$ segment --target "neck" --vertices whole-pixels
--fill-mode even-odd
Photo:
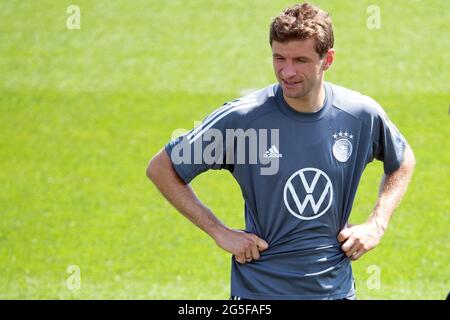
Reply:
[[[313,113],[318,111],[322,108],[325,98],[325,92],[322,80],[319,85],[308,93],[307,95],[300,97],[296,98],[292,98],[284,96],[286,102],[295,110],[299,112],[309,113]]]

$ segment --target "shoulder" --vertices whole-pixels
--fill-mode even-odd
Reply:
[[[229,124],[241,124],[250,121],[274,110],[274,105],[273,101],[277,87],[278,85],[274,84],[253,92],[240,98],[227,102],[210,114],[205,120],[211,122],[225,122]]]
[[[385,113],[383,109],[379,104],[379,103],[369,96],[361,94],[360,92],[352,90],[333,84],[329,83],[332,91],[333,97],[333,106],[349,114],[354,117],[359,119],[364,122],[371,121],[375,117],[384,117]]]
[[[200,125],[190,131],[187,136],[191,143],[211,129],[225,130],[229,129],[244,128],[248,127],[251,121],[264,115],[270,112],[274,109],[272,100],[274,97],[276,90],[276,85],[272,85],[265,88],[258,90],[243,97],[226,103],[221,107],[215,110],[204,119]]]

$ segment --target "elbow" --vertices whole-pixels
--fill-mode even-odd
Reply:
[[[411,168],[411,170],[412,172],[415,168],[416,164],[416,160],[414,156],[414,154],[412,154],[411,162],[410,166]]]
[[[409,161],[411,169],[415,169],[414,168],[416,165],[416,159],[414,154],[411,148],[408,145],[409,157]]]
[[[165,150],[162,150],[154,156],[150,161],[147,167],[146,172],[146,176],[158,187],[168,182],[180,181],[178,182],[185,183],[179,177],[173,168],[172,163],[170,159]]]
[[[155,181],[157,175],[158,169],[157,171],[158,163],[158,157],[156,154],[150,161],[146,169],[146,174],[147,178],[153,182]]]
[[[404,157],[405,157],[404,165],[403,165],[406,169],[412,173],[413,172],[416,165],[416,160],[413,152],[410,146],[408,145],[405,151]]]
[[[154,156],[150,161],[146,169],[146,176],[155,184],[169,178],[172,165],[169,158],[166,153],[164,149],[163,149]]]

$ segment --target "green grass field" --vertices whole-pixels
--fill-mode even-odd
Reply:
[[[293,2],[264,0],[224,1],[203,0],[69,1],[25,1],[1,0],[0,8],[0,299],[227,299],[229,294],[230,256],[168,204],[144,175],[148,161],[170,138],[174,129],[190,127],[224,102],[239,97],[242,90],[263,87],[275,81],[272,70],[268,34],[270,19]],[[381,103],[408,140],[416,154],[417,166],[413,181],[380,246],[353,264],[359,299],[444,299],[450,289],[450,184],[449,43],[450,1],[330,1],[314,2],[331,13],[334,22],[337,54],[335,63],[326,76],[327,80],[369,94]],[[243,228],[243,202],[238,186],[227,172],[210,172],[197,178],[192,184],[199,196],[225,223],[234,228]],[[374,204],[382,167],[379,162],[367,167],[359,189],[351,218],[352,223],[364,222]],[[366,27],[367,7],[373,3],[381,8],[381,30],[370,30]],[[66,9],[71,3],[81,7],[81,30],[68,30]],[[81,271],[81,288],[72,291],[66,285],[68,265],[78,265]],[[377,290],[368,286],[373,264],[381,269],[381,286]]]

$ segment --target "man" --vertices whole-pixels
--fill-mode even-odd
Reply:
[[[218,246],[232,254],[231,296],[245,299],[353,299],[355,293],[354,282],[350,262],[359,258],[378,244],[386,229],[390,218],[405,192],[411,177],[415,163],[413,152],[403,137],[374,100],[358,93],[323,81],[325,71],[329,69],[334,59],[332,22],[327,13],[312,5],[305,3],[287,9],[273,20],[270,29],[270,42],[273,54],[273,64],[278,83],[226,104],[206,118],[201,125],[185,135],[172,141],[152,159],[147,169],[148,176],[173,206],[214,239]],[[196,196],[188,184],[194,177],[209,169],[228,169],[240,185],[245,202],[246,231],[233,230],[224,225]],[[377,201],[373,210],[365,223],[351,226],[347,224],[358,183],[365,166],[375,158],[384,162],[384,172]]]

